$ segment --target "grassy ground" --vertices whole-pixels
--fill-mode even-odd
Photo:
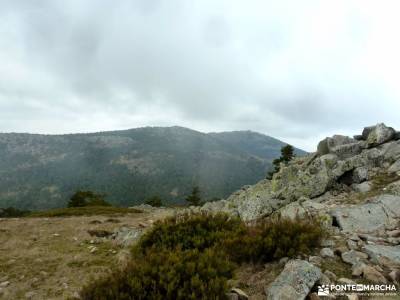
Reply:
[[[47,210],[48,211],[31,212],[27,217],[57,217],[78,216],[84,216],[107,215],[121,215],[137,213],[141,213],[142,211],[132,208],[127,208],[107,206],[88,206],[84,207],[80,207],[62,208]]]
[[[9,286],[3,289],[3,295],[0,299],[26,299],[26,293],[33,292],[34,296],[30,299],[66,299],[77,293],[82,285],[92,279],[109,271],[111,267],[121,264],[126,260],[128,251],[107,239],[93,238],[88,234],[88,230],[104,230],[111,231],[122,226],[138,227],[140,223],[149,223],[170,214],[172,210],[160,209],[153,212],[133,213],[126,210],[104,208],[95,211],[99,215],[83,216],[89,213],[84,209],[69,209],[55,210],[41,214],[37,213],[34,217],[22,218],[0,219],[0,282],[9,281]],[[93,253],[89,250],[94,246],[98,249]],[[82,216],[73,216],[73,214],[82,214]]]

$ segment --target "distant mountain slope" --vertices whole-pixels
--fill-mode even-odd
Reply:
[[[208,134],[226,143],[228,143],[236,147],[236,148],[249,154],[255,156],[271,161],[276,158],[280,156],[280,152],[281,148],[287,144],[275,138],[255,132],[251,131],[234,131],[230,132],[210,133]],[[300,149],[295,148],[295,154],[299,156],[305,155],[308,153]]]
[[[83,134],[57,135],[43,135],[8,133],[0,134],[0,207],[12,206],[27,209],[40,209],[64,206],[72,193],[78,189],[88,189],[107,194],[107,199],[115,204],[130,205],[141,203],[149,196],[159,195],[168,202],[182,202],[184,197],[191,189],[193,185],[199,185],[205,199],[224,197],[245,184],[252,184],[264,177],[269,166],[271,158],[278,156],[276,149],[280,149],[282,142],[266,137],[270,144],[262,142],[264,135],[252,133],[247,139],[248,132],[243,132],[215,134],[207,134],[180,127],[147,127],[129,130]],[[255,146],[248,144],[255,141],[256,136],[261,142]],[[264,154],[269,151],[274,154]]]

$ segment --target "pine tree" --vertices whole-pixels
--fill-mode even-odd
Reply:
[[[280,158],[275,159],[273,162],[274,169],[267,174],[266,178],[268,179],[272,179],[273,175],[278,172],[279,172],[280,168],[280,165],[282,162],[286,164],[288,162],[293,159],[293,158],[295,155],[293,146],[289,145],[288,145],[281,147],[281,154]]]
[[[193,187],[191,194],[187,196],[185,200],[191,204],[189,205],[198,206],[201,204],[200,190],[199,187],[195,186],[196,187]]]

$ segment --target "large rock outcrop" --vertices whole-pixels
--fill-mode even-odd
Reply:
[[[287,164],[281,164],[280,171],[273,176],[272,180],[264,180],[252,186],[248,186],[235,193],[225,200],[205,204],[201,209],[209,211],[222,211],[237,215],[246,221],[249,221],[270,215],[281,208],[304,197],[312,200],[324,194],[341,186],[357,189],[358,185],[368,180],[382,170],[388,168],[400,159],[400,143],[397,139],[396,130],[381,123],[374,126],[366,127],[361,135],[354,138],[337,135],[325,139],[319,143],[317,152],[305,157],[297,157]]]
[[[371,200],[371,202],[360,205],[343,207],[334,209],[331,214],[338,226],[345,232],[364,232],[362,233],[374,232],[380,229],[385,229],[387,226],[392,227],[400,218],[400,197],[391,195],[382,195]]]

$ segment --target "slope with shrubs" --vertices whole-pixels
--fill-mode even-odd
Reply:
[[[132,259],[129,265],[122,270],[116,270],[108,276],[92,282],[83,288],[81,295],[83,300],[100,299],[226,299],[227,281],[234,277],[234,269],[243,262],[262,262],[269,261],[283,257],[293,257],[301,253],[309,253],[318,245],[325,232],[317,220],[294,220],[278,219],[271,221],[261,221],[255,225],[249,226],[239,219],[222,214],[212,215],[200,214],[173,217],[156,223],[152,230],[143,236],[138,243],[132,250]]]

